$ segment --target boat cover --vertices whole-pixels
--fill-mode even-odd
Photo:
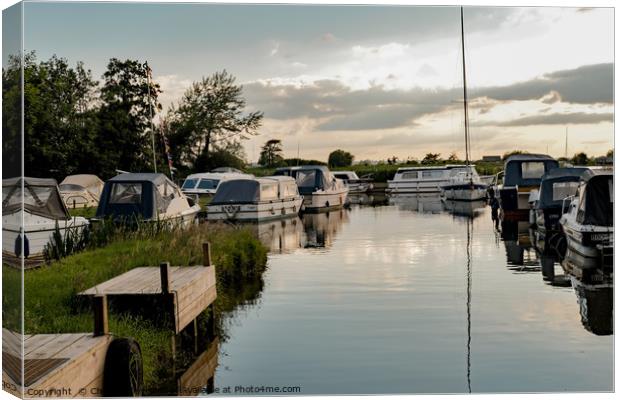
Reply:
[[[545,209],[555,207],[561,207],[563,199],[570,196],[574,196],[581,176],[587,168],[583,167],[574,167],[572,168],[557,168],[552,170],[544,175],[541,180],[540,195],[537,205],[537,209]]]
[[[302,166],[298,167],[291,167],[278,169],[274,174],[275,176],[281,175],[290,176],[295,178],[299,189],[299,193],[303,195],[309,195],[320,189],[330,189],[335,179],[336,179],[328,168],[324,166]]]
[[[504,186],[536,186],[540,185],[542,175],[554,169],[559,167],[558,162],[550,156],[541,154],[517,154],[509,157],[506,161],[504,169]],[[528,163],[543,163],[544,171],[539,171],[543,173],[536,173],[536,171],[532,171],[533,175],[529,177],[525,174],[523,168],[527,168]],[[523,163],[526,166],[522,167]]]
[[[258,201],[260,197],[260,185],[259,181],[250,179],[234,179],[236,180],[223,181],[219,186],[213,199],[210,204],[216,205],[217,204],[244,203],[253,203]]]
[[[579,207],[577,215],[577,222],[581,224],[588,225],[605,226],[609,227],[613,226],[613,173],[608,170],[588,170],[581,175],[584,183],[580,190],[583,190],[579,198]]]
[[[70,215],[63,202],[59,192],[57,183],[55,179],[51,179],[24,177],[23,210],[33,214],[52,219],[67,220],[71,218]],[[11,214],[22,209],[22,198],[21,193],[22,177],[3,179],[3,196],[2,215]]]
[[[104,184],[104,182],[95,175],[85,174],[79,174],[77,175],[71,175],[66,177],[60,184],[60,188],[64,191],[65,189],[64,185],[74,185],[81,187],[83,189],[85,189],[96,197],[99,197],[102,191]],[[75,191],[81,189],[75,188],[71,188],[68,186],[66,188],[67,191]]]

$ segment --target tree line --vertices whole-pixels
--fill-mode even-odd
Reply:
[[[22,82],[23,86],[24,146],[23,159],[26,176],[62,178],[70,174],[91,173],[106,179],[117,174],[117,170],[137,172],[168,171],[165,137],[169,145],[169,153],[177,173],[183,175],[195,170],[206,170],[223,165],[241,167],[245,165],[241,140],[257,134],[262,122],[263,115],[261,111],[245,112],[246,103],[242,96],[242,86],[235,83],[235,78],[226,71],[217,72],[191,85],[180,100],[158,119],[154,116],[163,109],[158,99],[162,91],[158,83],[153,82],[148,65],[138,60],[110,59],[100,81],[94,79],[91,72],[80,62],[71,67],[66,59],[55,56],[43,61],[37,60],[35,52],[25,53],[23,59],[12,55],[2,72],[3,86],[3,177],[20,176],[21,147]]]

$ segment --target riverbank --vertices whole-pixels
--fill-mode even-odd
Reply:
[[[188,266],[202,264],[202,242],[211,242],[212,259],[216,267],[216,275],[219,295],[215,305],[216,315],[234,306],[235,298],[228,294],[227,286],[251,276],[260,275],[266,269],[267,250],[249,230],[217,224],[201,224],[185,230],[163,231],[153,235],[143,236],[138,233],[129,237],[117,237],[104,247],[81,252],[24,274],[25,302],[24,322],[26,334],[48,333],[90,332],[93,328],[91,311],[76,300],[76,293],[119,275],[138,266],[158,265],[163,261],[168,261],[173,265]],[[121,316],[110,312],[110,331],[116,335],[136,338],[141,347],[143,356],[145,393],[151,393],[158,388],[163,377],[171,373],[167,369],[171,362],[170,332],[153,325],[150,321],[134,315]],[[6,328],[19,330],[19,304],[14,301],[19,299],[20,272],[14,268],[3,265],[3,291],[14,293],[3,297],[3,323]]]
[[[454,162],[443,162],[423,165],[419,164],[385,164],[369,165],[359,164],[346,167],[341,167],[329,168],[333,171],[344,170],[353,171],[359,176],[371,175],[374,182],[386,182],[392,179],[399,168],[408,167],[433,166],[442,166],[448,164],[462,163],[458,161]],[[479,175],[495,175],[503,169],[503,162],[479,162],[474,165]],[[246,172],[258,176],[267,176],[271,175],[275,172],[275,168],[263,167],[254,167],[252,168],[247,168]]]

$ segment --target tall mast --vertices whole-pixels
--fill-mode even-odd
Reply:
[[[465,147],[466,165],[469,165],[470,160],[469,157],[469,142],[468,119],[468,109],[467,96],[466,73],[465,51],[464,38],[464,33],[463,12],[463,8],[461,5],[461,34],[462,38],[463,74],[463,84],[464,106],[464,115],[465,137]]]

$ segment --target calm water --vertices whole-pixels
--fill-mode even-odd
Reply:
[[[440,201],[408,199],[377,207],[354,206],[351,210],[312,215],[299,219],[260,225],[256,232],[272,249],[268,267],[254,300],[228,314],[224,323],[229,337],[220,344],[218,365],[214,381],[216,388],[243,386],[301,386],[301,394],[522,392],[555,391],[609,391],[613,389],[613,336],[611,332],[611,290],[582,285],[562,275],[561,267],[543,259],[545,275],[534,249],[530,247],[526,229],[505,227],[504,237],[494,228],[488,207],[472,212],[461,205],[449,206],[460,216],[445,210]]]

